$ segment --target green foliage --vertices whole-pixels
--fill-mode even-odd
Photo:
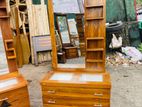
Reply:
[[[137,4],[142,4],[142,0],[136,0],[137,2]]]
[[[142,52],[142,43],[141,43],[138,48],[138,50]]]

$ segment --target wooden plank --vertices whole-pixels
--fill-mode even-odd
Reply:
[[[34,56],[32,36],[47,35],[51,34],[50,33],[49,27],[49,23],[47,11],[47,7],[44,3],[44,1],[41,2],[41,5],[33,5],[31,0],[28,0],[27,2],[26,0],[28,9],[29,23],[30,35],[31,51],[32,59],[32,63],[34,63]],[[42,55],[42,53],[39,54],[43,56],[45,55]],[[46,59],[49,57],[47,56],[45,59]],[[38,59],[41,60],[43,59]]]

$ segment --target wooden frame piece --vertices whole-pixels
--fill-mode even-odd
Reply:
[[[55,23],[54,25],[54,16],[53,5],[53,1],[52,0],[48,0],[48,11],[47,9],[49,16],[49,20],[50,32],[52,44],[52,65],[53,69],[57,69],[57,61],[58,63],[57,58],[57,52],[56,43],[56,39],[54,27]]]

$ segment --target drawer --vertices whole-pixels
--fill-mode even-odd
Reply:
[[[66,58],[71,59],[69,58],[74,58],[78,57],[78,53],[74,52],[76,53],[66,53]]]
[[[53,87],[49,87],[43,86],[43,96],[53,97],[53,98],[57,97],[57,98],[61,97],[65,97],[68,98],[69,96],[74,98],[77,99],[81,99],[79,98],[83,99],[86,99],[91,98],[89,99],[97,98],[106,99],[110,99],[110,90],[108,89],[92,89],[76,88],[63,88]]]
[[[44,104],[44,106],[42,107],[79,107],[77,106],[68,106],[60,105],[48,104]]]
[[[73,49],[69,49],[68,52],[71,53],[77,53],[77,48],[71,48]]]
[[[109,101],[105,100],[96,100],[98,99],[94,100],[85,100],[87,101],[81,100],[73,100],[69,99],[71,100],[66,100],[63,98],[61,99],[43,99],[44,105],[61,105],[68,106],[72,106],[76,107],[74,106],[79,107],[110,107],[110,105]]]
[[[96,105],[90,106],[91,105],[86,106],[88,105],[82,106],[84,105],[80,106],[72,106],[74,105],[70,106],[59,105],[49,104],[44,104],[44,106],[42,107],[110,107],[110,105],[102,106],[104,105],[98,105],[94,106]]]
[[[29,107],[29,98],[27,88],[26,87],[24,88],[18,89],[6,92],[2,94],[0,94],[0,106],[4,100],[5,100],[12,105],[10,106],[13,107],[19,107],[17,106],[24,107]]]

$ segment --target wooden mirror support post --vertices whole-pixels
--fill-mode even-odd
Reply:
[[[29,100],[29,98],[27,86],[27,82],[23,77],[23,76],[18,73],[18,68],[16,62],[16,53],[14,47],[13,39],[11,30],[10,25],[9,14],[8,16],[7,9],[6,0],[0,0],[0,26],[2,33],[2,35],[4,43],[6,54],[9,69],[9,73],[8,74],[0,75],[0,107],[30,107]]]
[[[46,76],[41,82],[43,101],[43,106],[46,107],[110,107],[111,85],[110,75],[105,69],[105,17],[105,13],[106,1],[104,0],[85,0],[85,32],[86,50],[87,48],[86,55],[86,68],[82,69],[78,68],[74,69],[69,68],[63,69],[65,68],[58,68],[57,63],[57,54],[55,34],[54,23],[53,4],[52,0],[48,0],[48,10],[50,22],[50,32],[52,40],[52,60],[53,70],[48,72]]]

